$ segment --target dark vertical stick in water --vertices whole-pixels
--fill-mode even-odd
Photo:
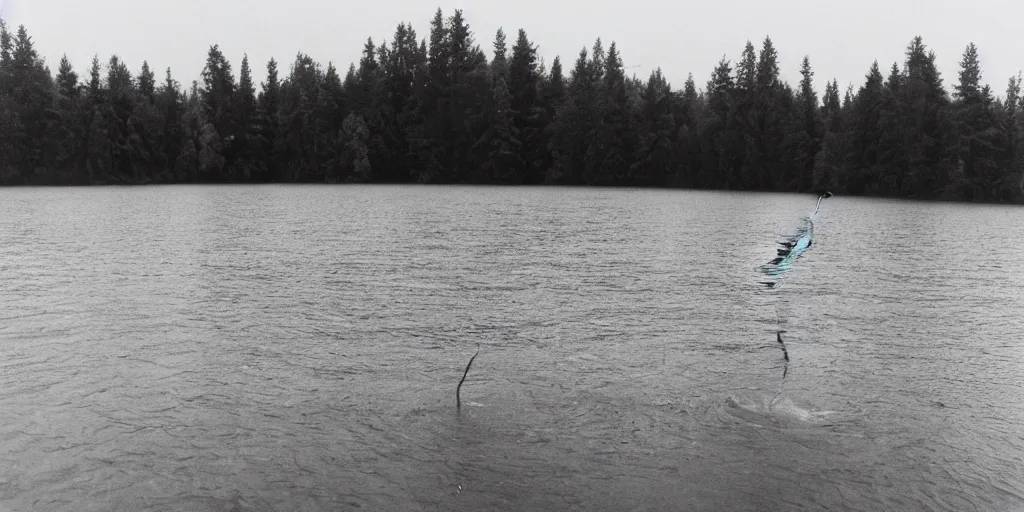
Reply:
[[[473,362],[479,353],[480,349],[480,344],[478,344],[478,349],[476,353],[472,356],[467,365],[463,375],[457,387],[456,393],[457,403],[457,408],[461,408],[461,402],[460,393],[461,387],[464,382],[465,381],[471,366]]]

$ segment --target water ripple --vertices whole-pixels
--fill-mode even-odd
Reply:
[[[1015,398],[1024,383],[1019,313],[1024,307],[1024,213],[1008,208],[832,198],[815,217],[814,248],[789,270],[779,305],[791,367],[784,394],[772,405],[782,364],[774,345],[775,303],[764,292],[756,267],[777,255],[771,239],[792,232],[814,202],[809,196],[622,190],[268,186],[0,190],[0,443],[0,510],[631,510],[1008,510],[1024,508],[1024,404]],[[478,343],[483,347],[462,389],[463,408],[454,409],[455,386]]]

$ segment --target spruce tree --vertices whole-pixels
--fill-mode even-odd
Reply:
[[[598,123],[597,144],[601,146],[595,154],[597,169],[592,182],[605,184],[626,183],[630,181],[628,173],[635,148],[632,138],[633,130],[626,79],[616,43],[612,42],[608,50],[605,62],[602,85],[598,99],[602,122]]]
[[[935,54],[927,49],[919,35],[913,39],[907,47],[903,81],[900,90],[901,122],[909,164],[900,195],[915,197],[936,197],[948,183],[948,177],[955,168],[948,148],[955,145],[947,114],[949,99],[936,64]]]
[[[752,123],[748,131],[752,143],[747,144],[747,158],[746,165],[749,169],[752,187],[766,191],[777,188],[787,180],[784,176],[788,168],[782,161],[781,149],[785,135],[786,111],[783,102],[784,97],[779,78],[778,55],[770,38],[766,37],[762,44],[757,63],[756,94],[752,114]]]
[[[50,144],[48,145],[52,166],[63,175],[58,181],[67,184],[82,184],[82,177],[78,172],[80,153],[84,135],[79,89],[78,76],[65,54],[61,60],[56,78],[57,96],[54,115],[51,119],[49,129]]]
[[[856,194],[862,194],[873,189],[878,184],[879,178],[878,172],[880,144],[879,124],[883,102],[883,78],[876,60],[872,65],[866,77],[866,82],[858,91],[854,105],[854,116],[856,123],[853,132],[853,164],[858,170],[857,176],[849,184],[849,192]]]
[[[557,110],[551,129],[552,134],[551,147],[555,164],[547,180],[554,183],[585,184],[590,172],[586,158],[588,148],[593,145],[591,134],[598,120],[595,106],[596,84],[593,79],[594,73],[585,47],[580,52],[570,76],[565,99]]]
[[[216,182],[229,180],[234,166],[234,138],[235,130],[233,113],[235,85],[232,67],[217,45],[212,45],[208,52],[206,64],[202,72],[203,86],[200,90],[201,105],[204,110],[205,118],[213,128],[212,132],[204,127],[204,144],[200,151],[200,159],[203,172],[202,180]],[[222,152],[214,157],[213,152]]]
[[[536,46],[529,40],[525,31],[520,28],[512,53],[509,69],[508,89],[511,95],[511,115],[517,136],[521,142],[517,161],[521,161],[526,165],[518,171],[522,173],[519,179],[523,182],[532,184],[543,182],[546,140],[544,136],[542,124],[544,112],[539,103],[540,74],[538,67]]]
[[[147,101],[153,101],[156,86],[155,75],[151,70],[149,66],[148,61],[144,61],[140,73],[137,78],[138,88],[139,91]]]
[[[253,178],[254,174],[259,175],[260,170],[256,168],[257,147],[259,136],[259,130],[255,87],[252,78],[250,65],[246,54],[243,58],[239,72],[239,81],[232,97],[233,120],[231,124],[234,128],[233,141],[235,164],[229,179],[233,181],[249,181]]]
[[[800,163],[801,172],[798,191],[808,191],[812,189],[814,159],[820,148],[819,119],[819,110],[818,97],[813,87],[813,72],[811,68],[809,57],[805,55],[801,67],[801,76],[800,91],[798,96],[802,129]]]
[[[1001,191],[999,163],[1001,148],[996,147],[998,143],[995,117],[992,107],[993,99],[988,88],[981,85],[981,69],[977,48],[973,42],[966,47],[960,62],[959,81],[954,87],[957,134],[956,155],[958,167],[955,176],[960,179],[949,184],[951,193],[957,193],[968,199],[990,200],[1002,195]]]
[[[19,172],[14,178],[21,183],[31,183],[37,172],[49,172],[46,168],[49,158],[45,150],[49,144],[47,138],[50,116],[55,94],[53,78],[36,51],[32,39],[28,34],[24,26],[19,26],[10,55],[9,63],[3,67],[8,70],[8,79],[4,85],[13,102],[14,108],[19,120],[20,129],[16,132],[14,144],[16,149],[14,161]]]
[[[506,36],[502,28],[498,28],[493,44],[493,52],[494,56],[491,63],[492,73],[496,83],[498,78],[507,79],[508,68],[507,53],[507,47]]]
[[[421,90],[420,109],[419,116],[424,124],[422,131],[421,156],[424,164],[415,180],[422,183],[443,182],[450,166],[450,156],[451,122],[450,115],[452,74],[451,69],[451,58],[450,31],[441,11],[438,8],[431,23],[427,65],[427,75],[424,86]]]
[[[156,101],[161,120],[160,139],[162,143],[162,151],[165,156],[164,171],[165,179],[175,182],[183,181],[184,177],[175,174],[176,163],[183,146],[182,116],[184,107],[179,83],[172,77],[171,68],[166,68],[165,73],[165,79],[158,92]]]
[[[639,123],[639,137],[634,162],[631,166],[628,183],[635,185],[664,185],[668,183],[673,172],[672,150],[673,146],[673,135],[675,122],[672,115],[671,88],[659,68],[652,72],[644,88],[641,99],[643,103]]]
[[[556,162],[552,150],[552,143],[554,135],[554,124],[556,113],[564,101],[566,93],[566,85],[560,58],[556,56],[546,77],[542,81],[540,97],[540,105],[543,110],[540,126],[544,144],[542,150],[542,160],[538,167],[543,170],[543,181],[550,184],[554,179],[554,175]]]
[[[316,179],[334,183],[342,180],[342,150],[343,140],[342,136],[343,106],[338,102],[342,99],[343,93],[341,80],[333,63],[329,63],[327,70],[317,92],[317,98],[313,110],[316,139],[314,143],[317,153],[317,161],[320,166]]]
[[[512,97],[503,77],[498,76],[493,92],[490,126],[481,142],[487,149],[484,178],[490,183],[516,184],[522,183],[524,162],[521,157],[520,142],[517,136],[517,130],[513,120]]]
[[[1024,100],[1021,95],[1022,78],[1019,74],[1010,78],[1008,82],[1003,113],[999,123],[1001,134],[1001,141],[1000,145],[1003,149],[1002,157],[999,165],[1002,170],[1001,182],[1002,196],[1011,201],[1019,201],[1024,195],[1024,153],[1022,143],[1020,125],[1020,115]]]
[[[256,171],[261,180],[272,181],[281,181],[284,177],[279,171],[282,145],[280,127],[280,106],[281,96],[278,65],[275,59],[271,58],[266,65],[267,80],[261,84],[262,89],[257,100],[258,141],[255,149],[256,159],[260,164]]]
[[[708,110],[700,121],[699,132],[700,143],[703,148],[700,169],[693,178],[697,187],[715,189],[741,187],[737,175],[745,153],[736,150],[742,147],[742,134],[734,125],[734,102],[738,101],[737,87],[732,75],[731,63],[723,57],[719,62],[706,86]]]

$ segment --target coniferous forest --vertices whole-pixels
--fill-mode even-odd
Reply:
[[[617,46],[599,41],[580,51],[573,62],[542,62],[524,30],[510,37],[500,30],[490,44],[479,44],[460,10],[447,17],[438,9],[427,37],[420,39],[409,24],[399,24],[390,41],[367,41],[359,62],[344,70],[320,64],[300,52],[291,64],[266,63],[266,81],[255,85],[247,57],[235,68],[216,45],[210,47],[201,79],[182,87],[168,69],[162,78],[146,62],[135,72],[117,57],[94,59],[83,77],[65,57],[54,74],[39,56],[25,27],[0,31],[0,184],[83,185],[91,184],[301,182],[541,184],[668,187],[807,192],[825,189],[841,194],[984,201],[1019,202],[1024,200],[1021,77],[1010,77],[1004,94],[982,85],[978,49],[971,43],[960,57],[960,70],[948,91],[933,54],[919,37],[909,41],[903,62],[871,65],[860,87],[841,88],[833,79],[821,94],[813,88],[811,61],[804,57],[797,86],[781,81],[776,49],[768,37],[757,48],[748,41],[736,62],[722,59],[699,87],[692,75],[679,90],[673,88],[659,70],[644,79],[627,76]]]

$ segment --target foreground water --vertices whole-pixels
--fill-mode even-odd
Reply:
[[[1017,208],[831,198],[815,216],[813,245],[790,268],[781,291],[766,289],[757,267],[775,257],[775,244],[815,208],[812,196],[620,190],[396,187],[268,187],[2,189],[0,209],[0,510],[566,510],[1024,510],[1024,321],[1024,210]],[[479,343],[481,348],[455,409],[455,386]],[[790,361],[785,384],[776,317],[782,319]]]

